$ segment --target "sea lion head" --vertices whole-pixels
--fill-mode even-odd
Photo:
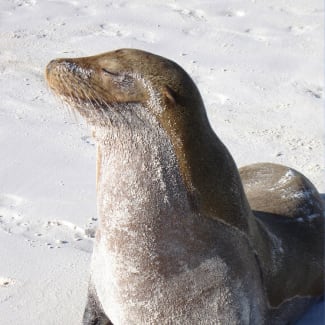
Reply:
[[[112,147],[121,146],[125,148],[138,142],[146,143],[147,147],[158,146],[171,148],[175,155],[182,178],[186,186],[194,206],[200,206],[200,210],[204,215],[215,216],[227,216],[227,222],[245,229],[247,223],[242,212],[242,204],[248,209],[242,188],[238,191],[228,190],[225,184],[229,183],[236,187],[240,182],[239,175],[230,153],[216,136],[209,123],[201,96],[196,86],[188,74],[176,63],[160,56],[134,49],[122,49],[88,57],[51,60],[46,69],[46,78],[51,89],[67,103],[78,111],[93,128],[93,134],[98,143]]]
[[[195,119],[207,121],[201,97],[194,83],[185,71],[177,64],[163,57],[139,50],[133,49],[121,49],[116,51],[109,52],[94,56],[79,58],[59,59],[51,61],[46,67],[46,78],[51,89],[67,103],[78,111],[86,120],[91,125],[103,126],[110,125],[123,109],[130,111],[138,104],[157,120],[165,124],[179,123],[184,126]]]

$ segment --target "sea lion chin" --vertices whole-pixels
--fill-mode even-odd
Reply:
[[[293,321],[312,303],[323,294],[323,270],[324,206],[316,189],[303,175],[287,167],[273,164],[250,165],[238,171],[236,165],[227,149],[215,134],[209,123],[200,93],[189,75],[177,64],[160,56],[134,49],[124,49],[89,57],[52,60],[46,68],[46,78],[51,89],[71,107],[79,112],[92,128],[97,144],[97,200],[99,219],[91,265],[91,275],[87,303],[82,324],[286,324]]]

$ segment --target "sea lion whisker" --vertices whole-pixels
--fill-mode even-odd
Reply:
[[[103,104],[100,102],[104,102],[100,99],[97,99],[98,96],[95,95],[95,91],[91,88],[88,82],[85,82],[85,86],[87,87],[87,92],[85,89],[84,91],[85,95],[90,103],[95,109],[93,112],[94,114],[97,113],[101,112],[102,116],[101,118],[104,119],[105,115],[107,115],[107,113],[103,108]]]
[[[85,97],[85,101],[87,105],[87,111],[84,113],[90,116],[91,116],[92,121],[94,119],[98,119],[99,111],[98,113],[99,108],[96,108],[95,104],[93,102],[86,91],[83,88],[82,92],[84,97]]]

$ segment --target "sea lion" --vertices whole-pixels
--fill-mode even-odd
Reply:
[[[288,167],[270,164],[253,165],[243,168],[240,175],[231,155],[212,130],[198,89],[186,72],[177,64],[160,56],[134,49],[123,49],[90,57],[52,60],[46,68],[46,78],[51,89],[67,103],[81,114],[92,128],[97,144],[97,198],[99,221],[93,251],[88,300],[82,324],[286,324],[292,321],[323,293],[323,237],[324,207],[317,191],[305,177]]]

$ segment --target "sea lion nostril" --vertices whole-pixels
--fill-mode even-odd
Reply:
[[[57,64],[57,60],[52,60],[47,64],[46,69],[47,73],[48,72],[52,69],[53,69],[56,64]]]

